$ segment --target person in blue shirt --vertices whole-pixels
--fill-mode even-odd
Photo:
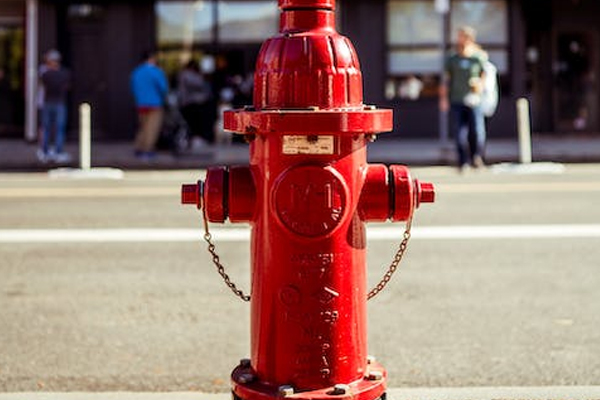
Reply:
[[[157,54],[153,51],[146,51],[142,56],[142,62],[135,68],[131,74],[131,89],[134,97],[138,118],[139,125],[134,144],[135,154],[136,157],[143,160],[150,160],[156,157],[155,148],[162,126],[164,114],[164,107],[168,90],[168,82],[165,73],[157,64]]]

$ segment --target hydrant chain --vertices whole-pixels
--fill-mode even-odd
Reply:
[[[403,239],[399,245],[393,260],[388,269],[378,284],[370,290],[367,296],[367,300],[371,299],[381,292],[388,284],[399,265],[405,253],[411,236],[412,214],[407,222],[405,230],[403,234]],[[223,279],[225,283],[235,295],[244,301],[249,302],[252,296],[246,294],[241,290],[237,288],[236,284],[232,282],[229,276],[225,271],[225,268],[220,261],[220,257],[216,252],[216,247],[213,242],[211,233],[209,232],[208,219],[203,209],[203,218],[205,233],[203,237],[208,244],[207,251],[211,254],[213,262],[216,267],[219,274]]]
[[[371,299],[381,292],[388,284],[399,265],[406,251],[411,236],[412,214],[406,224],[405,230],[403,234],[403,239],[399,245],[393,260],[388,269],[378,284],[370,290],[367,296],[367,300]],[[207,249],[210,254],[219,274],[223,279],[225,283],[235,295],[244,301],[249,302],[252,296],[246,294],[241,290],[237,288],[236,284],[232,282],[230,276],[225,272],[225,268],[220,261],[220,257],[216,252],[216,247],[213,242],[211,233],[209,231],[207,215],[203,212],[203,219],[205,231],[203,238],[208,244]]]
[[[208,223],[208,219],[206,213],[205,208],[203,208],[203,217],[205,233],[203,237],[206,242],[207,242],[208,246],[207,248],[212,257],[212,260],[217,269],[217,271],[223,279],[225,283],[235,295],[241,299],[246,302],[250,301],[250,295],[246,295],[242,290],[238,289],[236,285],[231,280],[229,276],[225,271],[225,268],[220,261],[220,256],[216,252],[216,248],[212,240],[212,236],[209,230]]]
[[[367,301],[374,297],[384,289],[391,279],[403,257],[406,251],[407,247],[409,241],[411,236],[412,214],[407,222],[405,230],[403,234],[403,239],[399,245],[396,253],[393,260],[388,269],[378,284],[374,288],[370,290],[367,296]]]

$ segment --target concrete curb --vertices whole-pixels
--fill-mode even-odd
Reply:
[[[393,400],[486,400],[498,400],[502,399],[511,400],[596,400],[600,399],[600,386],[550,386],[546,387],[469,387],[447,388],[393,388],[389,390],[389,398]]]
[[[600,386],[549,386],[547,387],[468,387],[446,388],[392,388],[388,390],[388,399],[397,400],[568,400],[600,400]],[[0,400],[229,400],[232,396],[228,393],[174,392],[153,393],[149,392],[21,392],[19,393],[0,393]]]

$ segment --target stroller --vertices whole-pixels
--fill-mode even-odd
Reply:
[[[160,149],[171,151],[175,156],[181,155],[184,151],[188,149],[190,140],[190,130],[179,109],[177,97],[176,93],[172,92],[167,95],[163,125],[158,141],[157,146]]]

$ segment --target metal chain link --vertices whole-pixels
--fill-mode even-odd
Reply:
[[[246,295],[242,290],[238,289],[236,285],[232,282],[230,278],[226,272],[224,267],[220,261],[220,257],[216,252],[216,248],[212,240],[212,236],[210,232],[209,233],[208,219],[206,214],[205,207],[202,207],[203,211],[203,217],[204,227],[205,233],[203,237],[208,244],[207,248],[212,257],[212,260],[217,269],[217,271],[223,279],[225,283],[237,297],[247,302],[250,301],[250,295]]]
[[[405,253],[407,248],[408,242],[411,236],[412,214],[411,214],[406,224],[405,230],[403,234],[403,239],[399,245],[398,249],[387,271],[384,275],[380,281],[375,287],[370,290],[367,296],[368,301],[374,297],[384,289],[391,279],[403,257]]]
[[[411,236],[412,213],[406,224],[405,230],[403,234],[403,238],[387,271],[377,285],[368,292],[367,300],[371,299],[381,292],[389,282],[397,269],[405,253]],[[249,302],[252,296],[247,295],[232,282],[229,276],[225,271],[225,268],[220,261],[220,257],[216,252],[216,248],[212,240],[212,236],[209,230],[207,214],[203,206],[203,220],[205,233],[203,237],[208,244],[207,249],[210,254],[219,274],[223,279],[225,283],[235,295],[244,301]]]

